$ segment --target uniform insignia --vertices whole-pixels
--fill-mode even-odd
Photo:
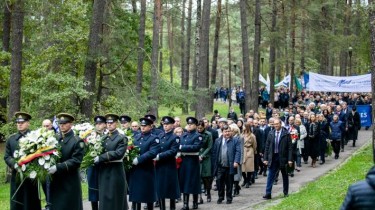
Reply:
[[[85,145],[84,142],[80,142],[79,144],[80,148],[84,148]]]
[[[63,116],[59,119],[61,120],[65,120],[65,118]]]
[[[180,139],[178,138],[176,138],[176,142],[179,143],[180,141]]]
[[[198,139],[201,141],[204,139],[200,136]]]
[[[156,138],[155,141],[157,143],[159,143],[160,142],[158,138]]]

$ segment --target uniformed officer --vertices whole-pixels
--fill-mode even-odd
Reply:
[[[12,172],[11,180],[10,185],[10,210],[37,209],[41,209],[41,205],[40,201],[38,197],[38,188],[36,184],[31,180],[27,177],[24,181],[16,180],[17,175],[17,171],[14,169],[16,162],[13,155],[14,151],[18,149],[19,139],[25,136],[29,131],[29,121],[31,117],[28,113],[24,112],[16,112],[15,114],[18,132],[10,136],[6,143],[6,148],[5,152],[4,159],[9,168],[11,168]]]
[[[156,161],[155,167],[156,169],[156,187],[161,210],[166,210],[165,200],[166,198],[170,199],[170,210],[176,210],[176,199],[180,198],[180,193],[178,179],[178,173],[176,165],[176,161],[175,157],[179,149],[179,144],[180,138],[173,133],[173,129],[174,119],[168,116],[162,118],[163,127],[165,132],[161,134],[160,143],[160,152],[155,159]]]
[[[141,210],[141,203],[147,203],[148,210],[153,210],[153,202],[157,201],[157,196],[155,186],[155,170],[153,160],[159,154],[160,150],[159,141],[159,137],[151,133],[153,123],[150,119],[146,118],[141,118],[140,121],[141,129],[141,133],[135,136],[134,141],[134,145],[140,149],[140,155],[133,160],[133,166],[130,170],[130,174],[129,189],[130,190],[129,201],[133,202],[132,206],[134,210]]]
[[[84,142],[75,135],[72,129],[74,118],[73,116],[67,113],[61,113],[57,115],[60,131],[58,139],[61,149],[61,157],[57,164],[53,166],[49,169],[49,173],[52,175],[50,187],[51,204],[50,209],[53,210],[82,210],[83,207],[82,202],[82,195],[79,168],[84,155],[84,149],[85,145]]]
[[[154,115],[148,114],[149,115],[145,115],[144,118],[146,118],[152,121],[152,128],[151,132],[155,135],[158,136],[164,132],[162,130],[157,128],[155,124],[156,120],[156,117]]]
[[[198,122],[196,118],[192,117],[188,117],[186,120],[188,126],[187,131],[181,136],[180,149],[181,153],[182,161],[179,171],[180,183],[180,189],[183,194],[183,200],[184,204],[182,210],[189,210],[189,194],[193,194],[193,209],[198,209],[198,194],[201,194],[200,175],[199,152],[202,146],[202,142],[203,138],[196,130]]]
[[[120,134],[117,129],[117,125],[119,116],[115,114],[110,113],[105,115],[108,132],[103,138],[103,143],[104,153],[94,158],[94,163],[99,166],[99,201],[100,199],[99,208],[101,210],[107,210],[111,209],[122,210],[127,210],[126,191],[126,180],[123,162],[123,160],[126,150],[127,140],[125,136]]]
[[[88,190],[88,200],[91,202],[92,210],[98,210],[99,192],[99,171],[98,166],[92,166],[88,168],[87,169]],[[94,116],[95,130],[96,134],[100,137],[102,137],[106,128],[106,120],[104,116]]]
[[[131,130],[131,131],[133,134],[134,136],[134,132],[131,129],[131,122],[132,118],[127,115],[123,115],[119,117],[119,118],[121,125],[122,130],[125,132],[125,136],[128,130],[130,130]]]

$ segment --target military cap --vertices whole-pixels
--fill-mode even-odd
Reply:
[[[101,123],[105,123],[106,122],[106,118],[104,116],[98,115],[99,116],[95,116],[94,119],[94,123],[96,124]]]
[[[162,120],[161,120],[163,124],[174,124],[175,122],[175,121],[172,117],[166,116],[162,117]]]
[[[118,118],[120,118],[120,122],[123,123],[131,122],[132,119],[130,119],[132,118],[126,115],[123,115]]]
[[[32,118],[31,115],[25,112],[16,112],[14,115],[16,119],[16,122],[23,122],[28,121]]]
[[[192,117],[187,117],[186,120],[187,124],[193,124],[197,125],[198,124],[198,120],[196,118]]]
[[[149,119],[153,121],[151,122],[155,122],[156,121],[156,117],[154,115],[150,114],[146,115],[145,114],[144,118],[148,118]]]
[[[153,121],[150,119],[146,118],[142,118],[138,121],[140,121],[140,125],[142,126],[151,125],[153,124]]]
[[[119,117],[118,115],[111,113],[109,113],[105,115],[106,121],[108,123],[112,123],[118,121]]]
[[[75,119],[71,114],[65,113],[59,113],[57,116],[57,117],[59,124],[61,124],[70,123],[74,121]]]
[[[221,118],[217,121],[219,122],[223,122],[227,123],[228,122],[227,118]]]

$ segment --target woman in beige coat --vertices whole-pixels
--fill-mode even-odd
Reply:
[[[243,145],[243,151],[242,170],[242,174],[244,178],[244,182],[243,185],[248,189],[251,184],[251,179],[252,175],[254,172],[254,160],[256,152],[257,146],[256,138],[254,134],[251,132],[251,128],[249,124],[246,124],[243,133],[244,144]]]

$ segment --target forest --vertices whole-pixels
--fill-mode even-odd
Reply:
[[[91,119],[94,115],[110,112],[139,116],[149,112],[157,116],[159,107],[181,107],[184,113],[194,110],[197,118],[213,111],[213,93],[217,87],[243,87],[246,93],[246,109],[258,109],[258,91],[260,87],[259,74],[271,76],[271,101],[274,93],[273,84],[289,74],[294,78],[308,71],[329,75],[344,76],[370,73],[375,68],[374,15],[373,1],[354,0],[161,0],[3,0],[0,6],[2,26],[0,30],[1,41],[0,62],[0,114],[9,122],[17,110],[28,111],[35,119],[50,118],[60,112],[69,112],[81,119]],[[290,93],[294,94],[295,88],[291,82]]]

